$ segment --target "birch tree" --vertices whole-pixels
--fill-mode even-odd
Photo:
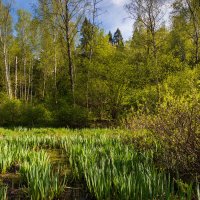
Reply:
[[[158,50],[159,44],[158,46],[157,35],[158,31],[161,26],[162,27],[164,14],[162,9],[164,4],[164,0],[130,0],[128,4],[124,5],[127,10],[130,16],[131,17],[137,20],[138,22],[143,24],[146,29],[147,33],[147,39],[146,37],[147,47],[147,55],[151,57],[152,56],[154,64],[155,80],[157,87],[158,98],[160,102],[160,95],[159,78],[158,76],[160,72],[157,59]]]
[[[54,14],[50,14],[50,10],[52,5],[51,6],[45,1],[40,1],[38,12],[39,19],[40,23],[41,46],[40,57],[40,66],[42,70],[43,74],[43,79],[44,81],[43,86],[46,86],[46,82],[48,79],[52,80],[53,78],[53,85],[49,80],[48,82],[48,86],[51,87],[51,91],[55,101],[53,101],[57,104],[58,93],[57,82],[58,64],[60,63],[59,56],[59,51],[58,44],[60,32],[56,26],[57,16]],[[48,88],[47,87],[43,87],[43,99],[46,93]]]
[[[52,0],[39,0],[40,4],[45,5],[49,9],[46,9],[46,13],[42,13],[50,20],[51,20],[51,25],[57,27],[62,33],[63,44],[66,44],[65,49],[66,49],[68,68],[69,80],[70,84],[70,88],[72,95],[73,103],[75,106],[75,69],[73,57],[74,41],[75,38],[78,32],[80,22],[82,21],[85,11],[85,10],[88,5],[87,1],[85,0],[56,0],[58,1]],[[56,16],[56,24],[55,22],[52,17],[52,16]]]
[[[100,4],[104,1],[102,0],[91,0],[89,3],[89,19],[91,19],[91,23],[86,20],[84,21],[86,26],[85,27],[86,30],[82,30],[82,33],[86,32],[86,36],[87,34],[85,41],[84,41],[86,46],[89,46],[89,53],[88,57],[89,61],[89,65],[91,65],[93,60],[94,49],[98,44],[97,45],[97,40],[95,40],[95,32],[99,31],[98,30],[98,24],[97,20],[98,16],[102,13],[98,12],[102,9],[100,9]],[[89,88],[90,82],[89,84],[90,77],[90,73],[88,69],[87,70],[87,77],[86,82],[87,80],[86,87],[86,104],[88,111],[89,109]],[[87,47],[86,48],[87,50]]]
[[[199,56],[200,50],[199,51],[200,46],[199,41],[200,43],[200,8],[199,1],[197,0],[176,0],[173,4],[173,19],[176,19],[176,24],[179,24],[176,26],[180,26],[183,30],[178,32],[180,33],[178,34],[185,34],[184,39],[190,39],[192,41],[193,45],[193,46],[190,50],[191,53],[193,54],[192,59],[193,61],[191,62],[195,65],[197,65],[198,64],[200,60]],[[183,19],[185,24],[182,24]]]
[[[18,58],[16,55],[15,62],[15,94],[14,92],[15,96],[15,100],[17,98],[18,86]]]
[[[2,56],[4,60],[4,64],[5,70],[4,68],[5,73],[5,77],[6,89],[8,95],[11,100],[12,98],[12,89],[10,72],[9,67],[9,43],[11,38],[12,24],[12,19],[10,13],[11,7],[11,3],[7,3],[6,5],[0,0],[0,38],[0,42],[1,56]]]
[[[28,80],[27,69],[28,69],[29,59],[31,53],[30,50],[30,32],[31,18],[31,14],[28,12],[24,10],[18,10],[18,23],[16,24],[17,38],[18,41],[21,48],[21,79],[22,77],[21,84],[23,82],[21,94],[21,98],[22,98],[26,101],[27,101],[28,87],[28,83],[27,85]]]
[[[199,49],[200,31],[200,4],[198,0],[185,0],[186,7],[188,11],[190,20],[191,21],[192,29],[193,30],[191,35],[192,35],[193,42],[195,47],[194,54],[195,60],[195,64],[198,64],[199,62]]]
[[[149,46],[152,50],[152,52],[155,59],[157,57],[158,45],[156,39],[157,30],[160,28],[163,22],[164,12],[163,14],[162,8],[164,4],[164,1],[162,0],[129,0],[131,1],[127,4],[125,6],[130,16],[131,17],[142,23],[146,28],[147,32],[147,36],[148,38],[146,39]]]

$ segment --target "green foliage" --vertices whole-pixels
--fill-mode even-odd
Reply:
[[[80,45],[83,52],[81,53],[88,58],[90,57],[91,50],[94,44],[93,43],[93,38],[95,37],[96,27],[92,25],[90,21],[86,18],[85,19],[82,25],[81,32],[81,40],[80,38],[81,43]]]
[[[61,127],[62,127],[81,128],[86,127],[88,123],[88,114],[86,110],[78,106],[74,107],[71,105],[69,105],[65,103],[60,105],[59,104],[59,108],[54,112],[54,117],[55,122],[54,122],[56,126]]]
[[[178,96],[182,96],[184,94],[192,92],[195,88],[197,89],[199,88],[198,84],[199,80],[199,69],[192,70],[187,68],[186,69],[182,71],[177,73],[178,74],[167,76],[169,77],[165,80],[163,85],[167,85],[168,88],[174,91],[172,92]]]
[[[59,167],[53,168],[48,152],[53,149],[59,149],[63,151],[65,162],[70,164],[72,172],[69,176],[73,176],[73,180],[78,180],[87,187],[91,194],[97,199],[133,199],[164,199],[186,199],[190,200],[196,197],[199,191],[198,180],[194,184],[189,181],[186,182],[181,179],[171,175],[162,168],[159,168],[156,160],[159,153],[155,148],[144,149],[137,145],[135,141],[141,136],[149,136],[148,140],[143,140],[143,145],[148,144],[150,139],[155,142],[155,137],[146,133],[133,133],[120,130],[99,129],[89,130],[75,130],[75,131],[64,129],[18,129],[11,131],[0,129],[1,133],[4,134],[4,140],[0,140],[0,169],[1,173],[10,172],[14,166],[18,166],[17,170],[20,174],[24,189],[29,192],[27,198],[34,199],[58,199],[63,197],[60,196],[66,187],[68,174]],[[0,196],[3,191],[0,188]]]
[[[0,104],[0,125],[3,126],[18,126],[20,124],[21,112],[21,106],[22,106],[20,101],[18,100],[8,100]]]
[[[108,36],[110,44],[113,44],[113,37],[111,32],[109,30]]]
[[[54,174],[53,171],[52,167],[49,162],[49,158],[45,152],[40,152],[36,154],[34,153],[29,153],[29,154],[26,159],[21,165],[20,170],[21,175],[25,180],[28,184],[29,190],[29,197],[32,199],[37,200],[42,199],[40,200],[50,199],[54,199],[55,197],[59,197],[60,194],[64,191],[65,179],[64,180],[64,181],[60,180],[59,174]]]
[[[129,103],[135,111],[139,111],[142,108],[144,110],[152,112],[155,112],[157,103],[158,103],[158,93],[157,89],[159,89],[155,86],[151,86],[147,87],[142,90],[134,90],[133,93],[130,97],[130,103]]]
[[[3,200],[7,200],[7,187],[0,185],[0,199]]]
[[[196,174],[199,174],[200,162],[199,164],[198,156],[200,152],[200,133],[199,135],[200,127],[200,103],[200,95],[199,91],[194,89],[190,91],[192,93],[185,93],[184,95],[178,96],[173,93],[173,90],[168,89],[166,93],[163,97],[162,102],[156,106],[156,113],[150,113],[144,109],[146,107],[140,107],[142,108],[138,114],[128,120],[130,122],[129,126],[133,129],[141,129],[141,128],[149,130],[154,135],[156,139],[161,145],[161,153],[158,157],[159,163],[165,168],[169,169],[174,173],[178,172],[186,179],[189,177],[195,179]]]
[[[79,128],[88,126],[88,114],[86,110],[78,106],[74,107],[71,105],[65,103],[59,104],[55,110],[51,110],[47,109],[44,105],[40,104],[36,105],[27,104],[23,105],[19,100],[9,100],[0,104],[0,125],[6,127],[20,126],[33,127],[46,127],[51,126],[62,127],[66,127]]]
[[[21,124],[20,124],[21,126],[38,127],[47,126],[51,126],[52,122],[52,117],[51,112],[46,109],[43,105],[39,105],[35,106],[31,105],[25,105],[22,109]]]
[[[199,9],[194,1],[188,0],[186,4],[178,0],[172,3],[173,12],[171,16],[171,26],[170,30],[165,24],[159,6],[162,1],[153,1],[152,7],[147,5],[146,1],[137,1],[138,5],[131,1],[132,8],[136,8],[133,13],[136,20],[134,25],[133,36],[129,41],[124,41],[119,27],[114,34],[106,34],[104,30],[97,26],[97,15],[99,9],[85,16],[85,20],[80,20],[81,24],[69,23],[70,35],[70,54],[66,42],[61,23],[62,19],[57,15],[61,1],[51,1],[47,6],[47,0],[39,2],[36,8],[37,14],[33,16],[27,11],[21,9],[17,11],[18,18],[15,26],[12,23],[12,18],[6,2],[1,2],[0,12],[2,16],[0,23],[2,38],[0,44],[0,92],[10,95],[0,97],[0,126],[60,126],[78,128],[88,126],[88,115],[91,121],[106,121],[116,125],[128,112],[139,111],[142,106],[146,113],[150,112],[152,114],[157,112],[157,105],[162,103],[166,93],[166,85],[179,97],[185,93],[199,88],[199,63],[198,59],[199,49],[199,32],[194,30],[199,30],[199,15]],[[70,59],[72,63],[74,83],[74,99],[73,97],[68,68]],[[156,19],[148,20],[152,13]],[[89,15],[94,13],[94,19]],[[146,9],[150,9],[148,15]],[[188,8],[190,4],[192,11]],[[13,32],[12,27],[16,28]],[[8,15],[6,20],[6,11]],[[64,103],[58,103],[64,100]]]
[[[200,94],[196,91],[192,91],[191,94],[187,94],[180,97],[177,97],[170,94],[165,96],[164,102],[160,106],[158,109],[158,115],[152,118],[149,122],[149,129],[155,133],[161,140],[165,141],[164,145],[167,145],[163,148],[167,151],[166,152],[166,162],[171,163],[171,167],[173,170],[178,167],[179,171],[184,171],[188,173],[195,169],[198,170],[195,172],[199,173],[198,171],[200,164],[198,161],[198,155],[200,151],[200,137],[199,133],[200,129],[200,114]],[[172,154],[169,157],[167,154]]]
[[[37,127],[43,126],[47,126],[51,125],[51,114],[44,106],[40,105],[35,106],[28,104],[23,105],[23,103],[18,100],[7,100],[7,101],[0,104],[0,125],[3,126],[7,127],[18,126],[39,126]]]

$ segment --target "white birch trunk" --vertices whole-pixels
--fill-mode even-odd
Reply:
[[[15,100],[17,98],[17,94],[18,84],[18,59],[16,55],[15,64]]]
[[[5,72],[6,86],[8,95],[11,100],[12,98],[12,90],[11,85],[10,74],[9,70],[8,61],[7,48],[5,42],[4,44],[4,58]]]

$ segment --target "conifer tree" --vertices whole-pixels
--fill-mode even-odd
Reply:
[[[111,31],[109,31],[108,35],[110,44],[113,44],[113,37]]]
[[[93,26],[90,21],[86,18],[85,19],[82,25],[81,30],[81,34],[80,32],[81,37],[80,40],[81,44],[81,48],[82,52],[83,55],[88,57],[89,55],[88,56],[89,52],[92,38],[92,28],[93,30],[92,26]]]
[[[113,44],[119,47],[123,47],[124,45],[123,38],[121,32],[119,28],[118,27],[115,33],[114,32],[113,40]]]

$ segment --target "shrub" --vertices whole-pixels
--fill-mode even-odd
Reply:
[[[168,164],[174,171],[177,167],[182,173],[180,174],[186,174],[200,171],[200,162],[199,158],[200,152],[200,98],[199,94],[193,94],[191,95],[185,95],[181,97],[177,97],[167,96],[162,104],[159,108],[157,115],[152,117],[147,120],[146,128],[147,128],[157,135],[159,140],[163,141],[165,151],[166,150],[164,162],[168,163]]]
[[[141,109],[140,108],[141,106],[145,109],[150,111],[153,112],[155,111],[156,105],[158,101],[158,90],[156,86],[149,86],[141,90],[135,90],[133,95],[131,95],[130,102],[130,103],[134,109],[135,110]]]
[[[191,90],[193,89],[191,88],[197,88],[198,86],[198,80],[200,79],[199,74],[200,71],[197,69],[193,70],[189,69],[185,69],[185,70],[180,72],[173,75],[168,76],[166,80],[164,81],[164,85],[166,85],[173,90],[175,94],[180,96],[184,93],[186,93]]]
[[[200,161],[199,157],[200,153],[200,95],[198,91],[193,91],[189,94],[186,94],[179,97],[169,93],[169,94],[165,96],[162,103],[157,108],[157,113],[153,115],[141,112],[133,117],[131,120],[129,118],[129,127],[133,129],[146,129],[150,131],[160,144],[162,152],[158,158],[159,163],[168,169],[175,173],[177,169],[184,178],[194,177],[198,174],[200,174]]]
[[[21,111],[21,102],[18,100],[8,100],[7,98],[7,101],[2,101],[0,105],[0,125],[3,126],[16,126],[20,125]]]
[[[28,104],[23,108],[22,113],[22,117],[21,121],[22,125],[32,127],[50,126],[52,122],[52,119],[51,112],[49,111],[42,105],[33,106],[29,104]]]
[[[58,127],[65,127],[78,128],[82,128],[87,126],[88,122],[88,116],[87,111],[83,108],[76,106],[74,107],[67,104],[60,106],[59,107],[54,113],[55,125]]]

